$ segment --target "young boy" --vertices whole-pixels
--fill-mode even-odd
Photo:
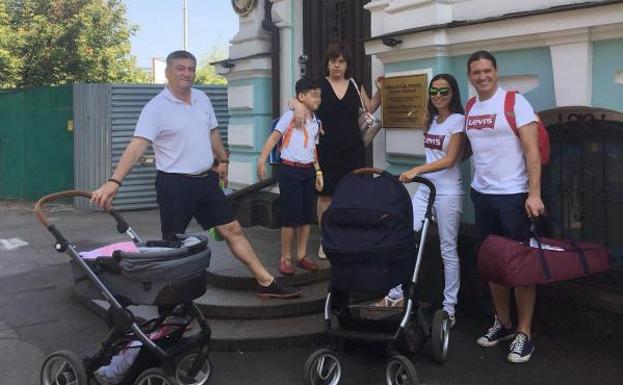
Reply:
[[[318,269],[317,264],[306,257],[307,244],[310,231],[310,224],[314,222],[315,214],[314,209],[315,189],[319,191],[323,190],[323,177],[317,160],[316,149],[320,127],[320,122],[314,115],[321,101],[320,83],[305,77],[297,81],[295,89],[297,99],[306,109],[308,113],[308,118],[304,127],[300,129],[294,127],[293,120],[293,111],[289,110],[283,114],[272,133],[267,140],[258,159],[257,173],[260,180],[266,179],[266,163],[269,153],[283,137],[280,151],[281,163],[276,172],[280,190],[280,210],[282,226],[281,237],[281,257],[279,271],[284,275],[294,275],[292,260],[291,243],[297,234],[297,266],[308,271],[314,271]]]

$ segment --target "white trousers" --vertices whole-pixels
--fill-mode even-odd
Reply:
[[[463,195],[437,195],[435,201],[433,208],[433,214],[438,226],[438,230],[440,239],[440,249],[444,267],[444,274],[445,282],[443,308],[450,315],[454,315],[460,284],[460,264],[457,249],[458,234],[461,216],[463,209]],[[422,228],[425,213],[428,200],[429,190],[425,187],[420,187],[413,198],[414,230],[419,232]],[[390,290],[388,295],[390,299],[395,300],[403,296],[402,286],[398,286]]]

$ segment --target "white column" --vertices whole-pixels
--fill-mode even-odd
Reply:
[[[587,106],[591,105],[592,65],[592,44],[589,40],[584,42],[556,45],[550,47],[552,62],[556,104],[558,106]]]
[[[292,0],[271,0],[273,4],[271,13],[274,24],[279,28],[280,34],[280,100],[281,112],[286,109],[288,100],[292,97],[293,89],[293,85],[296,80],[293,73],[293,66],[292,59],[293,55],[292,48],[294,40],[294,28],[292,18]]]

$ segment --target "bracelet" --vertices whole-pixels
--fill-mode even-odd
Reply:
[[[320,170],[316,170],[316,175],[319,176],[323,175],[322,171]]]
[[[113,178],[109,178],[108,181],[111,182],[115,183],[119,186],[123,185],[122,184],[120,180]]]
[[[228,164],[229,162],[229,160],[227,159],[225,160],[218,160],[219,163]]]

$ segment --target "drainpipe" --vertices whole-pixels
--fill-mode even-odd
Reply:
[[[271,63],[272,85],[272,109],[273,119],[279,118],[280,114],[280,34],[279,28],[273,23],[271,12],[272,8],[272,2],[269,0],[265,0],[264,5],[264,18],[261,25],[263,29],[271,33]]]

